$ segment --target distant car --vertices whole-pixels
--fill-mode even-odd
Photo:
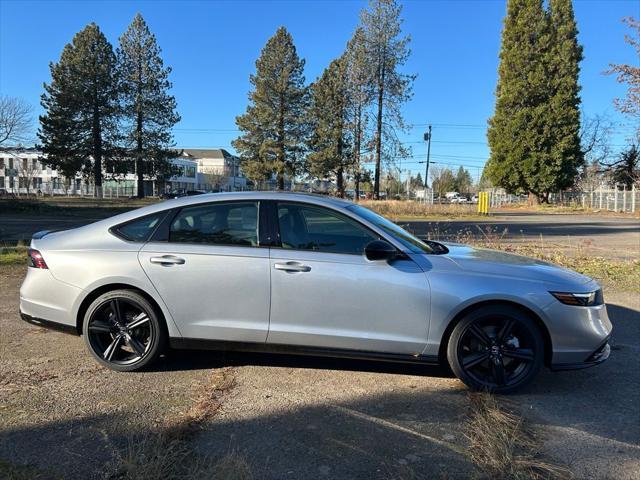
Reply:
[[[450,203],[460,204],[465,203],[469,202],[468,201],[466,197],[459,195],[458,195],[450,198]]]
[[[241,192],[201,195],[158,203],[69,231],[35,233],[28,254],[29,269],[20,290],[20,312],[24,321],[84,336],[88,349],[100,364],[118,371],[135,371],[150,365],[167,348],[204,348],[283,352],[425,364],[448,364],[456,375],[471,388],[503,393],[511,392],[530,382],[544,365],[556,370],[588,367],[605,361],[610,353],[608,341],[612,328],[599,284],[584,275],[533,259],[486,249],[422,241],[390,221],[357,204],[325,196],[268,192]]]
[[[479,199],[479,198],[477,194],[472,196],[471,201],[473,203],[478,203]]]
[[[206,192],[199,190],[175,190],[173,191],[164,193],[160,195],[160,198],[167,199],[172,199],[179,198],[187,196],[191,196],[198,195],[206,193]]]

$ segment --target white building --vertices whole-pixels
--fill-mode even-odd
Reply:
[[[199,178],[198,183],[211,185],[215,190],[241,190],[246,188],[247,182],[240,169],[240,159],[223,149],[183,149],[180,153],[179,158],[192,160],[197,162]]]
[[[35,148],[18,148],[14,149],[0,149],[0,192],[4,191],[15,194],[42,194],[46,195],[59,194],[93,194],[93,183],[87,183],[80,174],[70,181],[64,178],[54,169],[42,163],[43,153]],[[177,158],[170,161],[180,169],[180,174],[161,184],[155,180],[145,180],[145,195],[156,195],[168,190],[180,190],[211,189],[211,187],[198,182],[198,162],[185,158]],[[103,176],[103,192],[105,196],[129,196],[137,194],[137,178],[134,172],[113,179],[106,172]]]

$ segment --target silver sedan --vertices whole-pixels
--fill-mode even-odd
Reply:
[[[536,260],[497,251],[420,240],[390,221],[355,203],[314,195],[258,192],[202,195],[166,201],[68,231],[37,233],[31,241],[28,272],[20,291],[21,316],[26,321],[84,336],[89,352],[104,366],[123,372],[147,367],[169,348],[205,348],[292,353],[446,365],[470,388],[508,393],[530,382],[544,365],[555,370],[582,368],[607,360],[611,327],[600,286],[586,276]]]

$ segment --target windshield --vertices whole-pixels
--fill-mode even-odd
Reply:
[[[432,253],[433,251],[428,245],[396,224],[366,208],[359,205],[351,205],[346,208],[360,217],[382,229],[391,235],[413,253]]]

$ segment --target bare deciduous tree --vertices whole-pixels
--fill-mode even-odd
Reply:
[[[32,107],[22,99],[8,96],[0,96],[0,146],[10,145],[14,146],[28,141],[32,125]]]

